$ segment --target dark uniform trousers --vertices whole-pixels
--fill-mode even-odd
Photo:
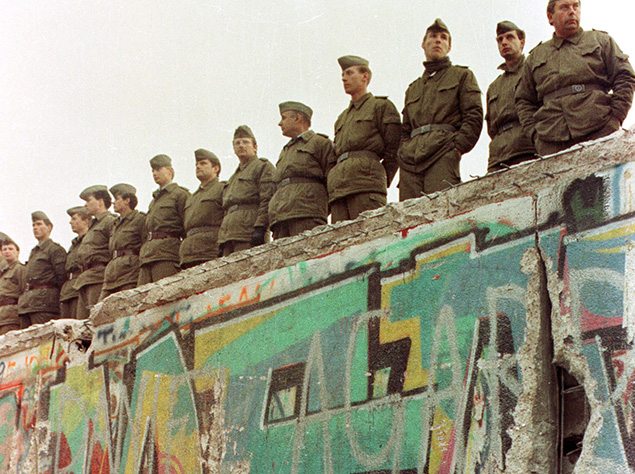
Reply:
[[[99,297],[102,289],[103,283],[97,283],[84,286],[78,290],[78,295],[76,312],[75,314],[77,319],[86,319],[89,317],[92,306],[99,301]]]
[[[618,120],[614,119],[615,120],[609,120],[602,128],[583,137],[561,142],[548,142],[544,141],[540,138],[537,138],[536,148],[541,156],[546,156],[560,152],[582,142],[598,139],[609,135],[619,130],[621,126]]]
[[[142,265],[140,269],[138,281],[138,286],[149,283],[155,282],[161,279],[178,273],[180,269],[176,262],[168,261],[155,261],[157,262],[152,262]]]
[[[325,220],[318,218],[299,218],[295,219],[289,219],[276,223],[272,228],[273,238],[277,240],[277,239],[294,236],[306,231],[310,230],[318,226],[326,224]]]
[[[56,313],[46,312],[32,312],[34,313],[20,314],[21,324],[21,329],[25,329],[29,327],[34,324],[43,324],[51,320],[59,319],[60,315]]]
[[[70,319],[77,318],[78,297],[74,297],[64,301],[60,303],[60,318]]]
[[[227,241],[222,244],[222,257],[227,256],[232,254],[232,253],[248,249],[253,246],[249,242],[231,240],[233,241]]]
[[[399,191],[399,200],[402,201],[409,199],[421,197],[424,194],[429,194],[444,190],[452,186],[460,184],[461,180],[460,175],[460,156],[458,151],[452,150],[427,168],[424,173],[413,173],[408,171],[402,167],[400,170],[400,180],[398,185]],[[453,154],[456,156],[448,156],[448,154]]]
[[[331,222],[334,223],[346,220],[352,220],[357,218],[362,212],[379,208],[385,206],[387,202],[386,196],[381,193],[356,193],[334,201],[330,204],[331,210]]]
[[[126,290],[135,288],[137,285],[134,283],[130,283],[113,289],[106,289],[102,288],[99,298],[99,301],[101,301],[107,297],[115,293]]]

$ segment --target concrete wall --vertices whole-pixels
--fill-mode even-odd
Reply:
[[[616,138],[470,182],[446,192],[371,212],[356,221],[320,228],[304,236],[276,242],[191,269],[162,282],[112,296],[92,312],[92,343],[86,351],[86,329],[81,322],[61,321],[0,340],[0,472],[255,472],[359,473],[552,472],[559,465],[565,473],[577,459],[577,472],[630,472],[635,465],[633,390],[635,367],[631,345],[635,331],[635,134],[630,132]],[[561,370],[580,383],[582,397],[572,403],[559,387]],[[573,440],[575,431],[583,434],[581,456],[559,457],[560,439]],[[588,417],[581,421],[574,415],[588,405]]]

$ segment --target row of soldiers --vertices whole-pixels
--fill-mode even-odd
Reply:
[[[155,281],[208,260],[265,243],[273,232],[274,239],[292,236],[326,223],[329,213],[333,222],[356,218],[361,212],[385,205],[387,189],[399,168],[399,200],[405,200],[441,190],[460,182],[459,167],[461,156],[475,147],[484,121],[480,90],[472,72],[466,67],[452,65],[448,55],[453,41],[449,30],[439,18],[426,31],[421,45],[425,54],[424,73],[407,88],[402,120],[392,101],[367,91],[372,75],[368,61],[358,56],[339,57],[344,91],[352,97],[349,106],[337,117],[334,140],[311,130],[312,108],[297,101],[279,104],[281,133],[289,138],[275,166],[257,154],[257,141],[250,127],[241,124],[234,133],[233,147],[240,164],[227,183],[218,181],[222,163],[214,153],[203,149],[195,150],[196,175],[201,186],[192,194],[175,183],[171,158],[160,154],[150,160],[153,178],[158,186],[146,215],[136,210],[136,189],[131,185],[91,186],[79,194],[85,204],[67,210],[76,237],[67,253],[50,239],[52,223],[41,210],[32,214],[34,236],[38,241],[25,268],[18,261],[19,247],[7,236],[0,236],[6,267],[0,278],[0,332],[59,317],[87,318],[91,306],[112,293]],[[509,20],[497,24],[496,36],[499,51],[505,62],[500,68],[504,71],[488,88],[486,123],[491,137],[489,171],[496,171],[541,155],[551,154],[580,142],[604,136],[619,129],[632,104],[635,75],[627,58],[607,33],[580,29],[580,0],[548,0],[547,16],[554,29],[554,38],[537,46],[526,60],[523,54],[526,34]],[[112,203],[117,216],[108,211]]]

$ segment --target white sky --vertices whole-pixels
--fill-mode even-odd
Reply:
[[[155,154],[166,153],[172,157],[178,184],[196,190],[193,151],[201,146],[215,152],[223,162],[222,180],[230,177],[238,163],[231,146],[232,133],[238,124],[250,124],[258,140],[259,154],[275,163],[286,140],[278,131],[278,102],[299,100],[314,108],[313,129],[331,135],[336,117],[349,103],[340,83],[339,55],[354,54],[368,58],[374,75],[370,90],[377,95],[388,95],[401,111],[406,87],[422,73],[423,52],[420,48],[422,34],[437,16],[443,18],[453,35],[452,62],[473,68],[483,93],[499,72],[495,69],[501,62],[495,43],[495,24],[509,18],[527,32],[527,51],[552,34],[545,15],[546,0],[446,0],[442,2],[393,0],[284,0],[280,1],[180,0],[0,0],[0,101],[3,121],[0,131],[0,227],[22,246],[21,259],[25,260],[35,241],[31,232],[30,211],[43,209],[55,224],[52,238],[67,248],[72,237],[65,209],[83,203],[77,195],[88,185],[127,182],[137,186],[140,210],[146,210],[154,188],[148,161]],[[608,31],[627,54],[635,55],[632,18],[635,11],[634,0],[583,0],[582,27]],[[474,151],[462,158],[463,178],[485,174],[488,139],[484,132]],[[396,179],[389,193],[389,200],[397,201]],[[631,127],[635,119],[632,112],[625,125]]]

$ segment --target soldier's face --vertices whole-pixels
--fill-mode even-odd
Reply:
[[[47,225],[43,220],[37,220],[32,223],[32,229],[34,237],[39,241],[46,240],[50,235],[52,228]]]
[[[10,264],[14,262],[18,259],[19,252],[16,247],[12,244],[6,244],[1,246],[1,251],[2,255],[6,260]]]
[[[171,170],[167,167],[161,167],[156,169],[154,167],[152,170],[152,175],[155,182],[157,184],[160,186],[165,186],[163,185],[169,184],[172,178]]]
[[[353,95],[360,94],[358,93],[363,92],[364,88],[368,86],[368,73],[362,73],[357,66],[351,66],[342,72],[342,80],[344,89],[346,94]]]
[[[557,0],[554,6],[554,12],[547,11],[547,14],[549,22],[554,28],[557,37],[567,38],[576,34],[580,27],[581,6],[579,0]]]
[[[131,210],[130,205],[130,197],[124,199],[120,194],[117,194],[113,203],[113,208],[116,213],[120,215],[125,213]]]
[[[426,56],[426,60],[431,61],[436,61],[445,58],[449,53],[451,48],[450,41],[450,35],[444,31],[431,31],[426,34],[422,43],[422,47]]]
[[[283,136],[293,138],[299,135],[300,126],[299,128],[300,120],[298,114],[293,111],[286,111],[281,113],[281,119],[278,124],[281,129]]]
[[[71,227],[71,230],[78,235],[84,222],[78,213],[72,215],[69,222]]]
[[[525,39],[521,40],[518,36],[518,32],[516,30],[503,33],[497,36],[496,38],[500,55],[507,61],[518,59],[521,55],[525,44]]]
[[[244,160],[249,159],[256,156],[257,148],[252,139],[248,137],[243,138],[237,138],[233,140],[233,146],[234,152],[239,159]]]
[[[101,209],[100,202],[92,195],[87,198],[85,205],[90,215],[95,216]]]
[[[218,166],[213,164],[210,160],[204,159],[196,162],[195,174],[197,178],[201,183],[205,183],[210,181],[218,176]]]

